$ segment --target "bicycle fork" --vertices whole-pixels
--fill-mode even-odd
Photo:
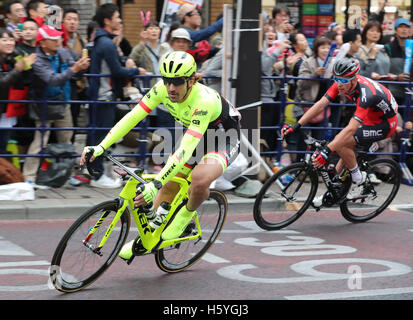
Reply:
[[[116,214],[106,231],[98,246],[96,247],[88,242],[93,235],[105,220],[109,214],[111,210],[106,210],[101,216],[93,227],[89,228],[89,232],[85,239],[81,242],[94,253],[99,254],[97,255],[102,256],[102,254],[100,251],[103,246],[104,246],[112,231],[116,225],[119,219],[122,215],[127,205],[127,201],[123,201],[122,206],[118,209]]]

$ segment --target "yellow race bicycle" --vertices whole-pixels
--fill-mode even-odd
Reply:
[[[227,213],[227,200],[224,194],[216,190],[210,190],[210,197],[197,209],[197,213],[182,235],[178,238],[170,240],[162,240],[161,234],[179,210],[188,201],[188,191],[190,184],[190,177],[186,179],[178,177],[171,179],[180,185],[180,189],[171,204],[171,208],[165,219],[164,223],[156,230],[152,230],[149,226],[144,207],[134,208],[133,200],[136,196],[138,185],[147,183],[155,178],[156,174],[143,174],[143,168],[133,170],[129,169],[108,153],[104,153],[104,157],[120,167],[114,171],[123,177],[127,182],[116,199],[100,203],[87,211],[74,222],[61,239],[55,251],[51,262],[50,273],[51,282],[57,290],[64,292],[74,292],[82,289],[89,285],[99,278],[117,258],[119,252],[127,239],[130,227],[130,216],[132,216],[139,234],[132,248],[133,256],[126,262],[130,264],[136,256],[154,254],[156,263],[161,270],[172,273],[185,270],[199,260],[207,251],[217,238],[223,226]]]

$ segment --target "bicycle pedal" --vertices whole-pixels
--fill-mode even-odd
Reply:
[[[131,259],[129,260],[133,259],[134,256],[139,256],[145,254],[147,251],[143,246],[140,238],[134,241],[132,248],[132,253],[133,255]]]
[[[131,255],[133,256],[129,259],[128,260],[121,258],[122,259],[125,261],[126,261],[127,264],[130,265],[134,259],[135,257],[135,255]]]

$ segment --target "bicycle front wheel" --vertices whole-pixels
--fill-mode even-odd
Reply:
[[[365,188],[368,190],[368,196],[365,198],[357,201],[349,200],[344,201],[340,206],[341,213],[346,220],[355,223],[367,221],[377,216],[385,210],[395,197],[400,186],[402,174],[400,167],[394,160],[388,159],[375,159],[367,163],[367,167],[364,169],[367,173],[367,180]]]
[[[168,247],[158,250],[155,256],[156,263],[159,268],[166,272],[178,272],[186,269],[199,260],[207,251],[212,245],[221,231],[227,214],[227,200],[224,194],[216,190],[210,190],[209,197],[197,210],[198,217],[202,232],[202,237],[194,240],[187,241]],[[193,220],[188,226],[184,233],[185,236],[197,231],[197,226]]]
[[[316,194],[318,186],[318,177],[316,173],[310,169],[306,163],[302,162],[293,164],[281,169],[266,181],[257,195],[254,205],[253,213],[254,219],[258,226],[265,230],[276,230],[281,229],[289,225],[295,221],[307,210]]]
[[[127,208],[112,231],[104,246],[98,250],[98,247],[101,241],[118,210],[118,200],[111,200],[113,201],[104,202],[92,208],[77,219],[65,234],[59,243],[52,259],[50,271],[50,278],[52,283],[57,290],[64,292],[74,292],[84,288],[96,280],[113,263],[124,243],[128,234],[130,223],[130,216]],[[84,244],[90,230],[94,227],[98,228],[87,241],[87,245]]]

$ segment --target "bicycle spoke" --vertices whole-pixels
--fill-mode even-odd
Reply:
[[[129,228],[129,219],[122,217],[118,222],[118,227],[113,229],[103,248],[99,246],[117,212],[117,207],[115,202],[108,202],[100,208],[96,207],[77,220],[67,232],[59,244],[52,261],[52,267],[59,272],[50,275],[56,278],[53,282],[58,290],[67,292],[79,290],[95,280],[99,275],[103,273],[116,257],[119,250],[127,235],[127,231]]]
[[[364,191],[364,196],[354,201],[352,200],[347,200],[341,207],[343,216],[348,220],[354,222],[361,222],[366,221],[378,215],[390,204],[397,192],[400,182],[400,172],[396,163],[389,160],[378,159],[372,161],[369,163],[367,180]]]
[[[279,171],[265,183],[256,200],[254,206],[254,217],[258,225],[265,229],[273,230],[282,228],[296,220],[305,210],[309,204],[309,199],[312,193],[316,192],[316,188],[311,181],[310,176],[304,163],[299,163],[285,168]],[[274,183],[274,181],[280,181],[284,187],[280,187],[278,183]]]

